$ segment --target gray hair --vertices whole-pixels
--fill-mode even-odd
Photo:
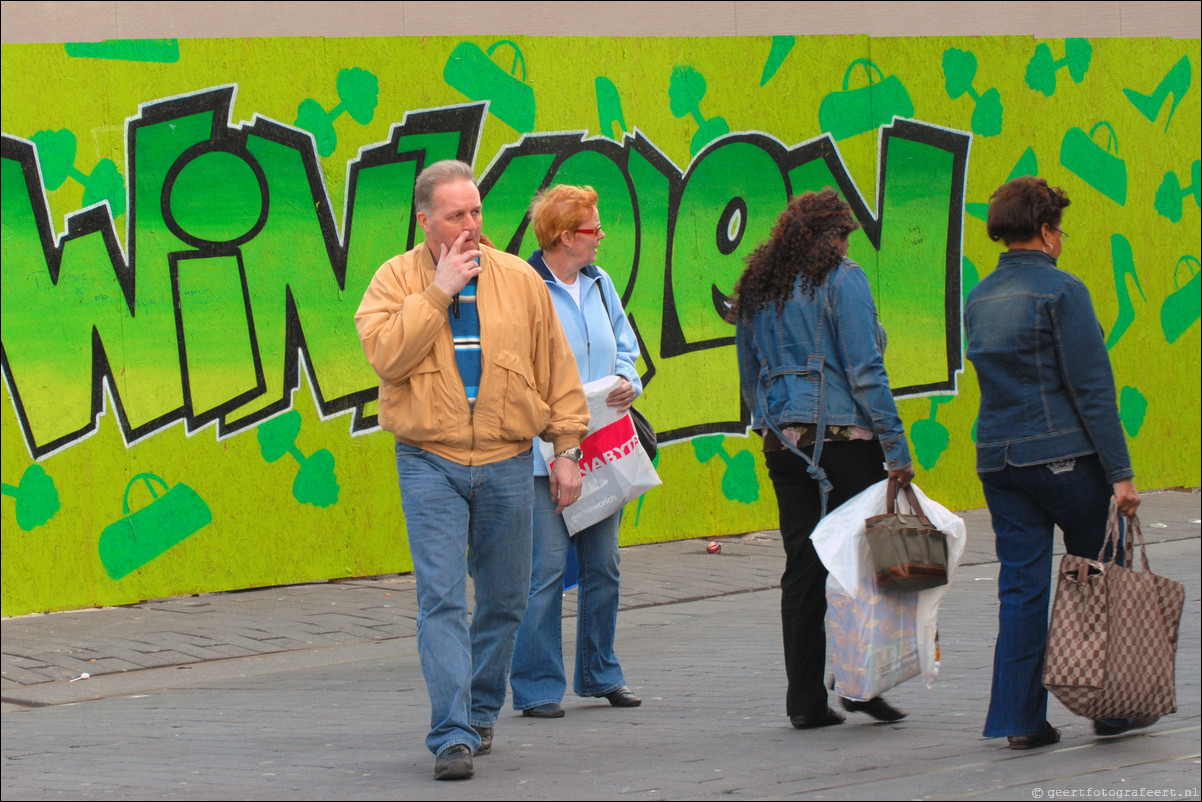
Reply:
[[[462,161],[454,160],[443,160],[434,163],[422,170],[415,183],[414,192],[414,206],[417,211],[429,213],[435,187],[441,184],[461,180],[466,180],[476,185],[475,176],[471,166]]]

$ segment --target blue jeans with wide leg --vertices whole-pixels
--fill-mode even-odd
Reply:
[[[570,537],[561,514],[557,514],[550,496],[548,477],[536,476],[534,510],[534,556],[527,611],[517,635],[511,674],[514,709],[521,710],[562,701],[566,688],[562,643],[562,600],[564,576],[568,550],[574,547],[579,565],[577,639],[573,687],[577,695],[587,697],[603,696],[625,685],[622,669],[613,650],[619,601],[619,513]]]
[[[1000,569],[998,581],[999,629],[995,650],[991,697],[984,733],[986,737],[1027,736],[1039,733],[1046,719],[1048,693],[1042,684],[1042,672],[1047,641],[1054,526],[1062,528],[1067,553],[1096,559],[1103,545],[1112,486],[1107,482],[1096,454],[1024,467],[1007,465],[1003,470],[979,474],[992,520]]]
[[[531,564],[532,453],[481,466],[464,466],[410,445],[396,443],[397,468],[418,596],[417,640],[420,660],[431,703],[431,729],[425,742],[434,755],[457,743],[476,751],[480,740],[473,727],[493,727],[504,700],[515,634],[525,612]],[[469,628],[465,581],[470,571],[475,593]]]

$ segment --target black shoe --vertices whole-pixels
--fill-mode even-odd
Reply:
[[[470,779],[474,774],[471,751],[465,744],[455,744],[441,751],[436,757],[435,766],[435,780],[453,780]]]
[[[1017,750],[1031,749],[1059,743],[1061,735],[1060,731],[1045,721],[1041,730],[1034,735],[1016,736],[1008,736],[1009,748]]]
[[[1157,722],[1160,716],[1144,716],[1125,719],[1098,719],[1093,722],[1094,733],[1098,736],[1115,736],[1136,729],[1146,728]]]
[[[906,717],[907,713],[892,706],[882,697],[878,696],[866,701],[858,701],[841,698],[842,707],[849,712],[864,712],[881,722],[893,722],[898,721]]]
[[[641,705],[642,702],[628,687],[624,686],[603,696],[605,697],[613,707],[636,707]]]
[[[523,710],[522,715],[526,717],[543,718],[559,718],[565,715],[564,709],[557,703],[548,703]]]
[[[790,717],[790,722],[795,729],[809,729],[841,724],[845,721],[845,717],[841,714],[828,707],[823,713],[812,715],[796,716]]]
[[[473,724],[473,728],[480,737],[481,742],[475,753],[476,757],[490,754],[493,740],[493,727],[477,727]]]

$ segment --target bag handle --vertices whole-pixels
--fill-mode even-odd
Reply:
[[[1092,141],[1095,132],[1101,127],[1105,126],[1109,133],[1106,149],[1108,153],[1113,149],[1113,154],[1118,157],[1119,151],[1117,137],[1111,124],[1106,121],[1100,121],[1090,129],[1089,137]]]
[[[510,40],[499,40],[488,48],[486,54],[491,58],[494,51],[501,45],[508,45],[513,49],[515,57],[514,62],[509,71],[511,76],[516,75],[516,70],[519,64],[521,65],[522,75],[520,80],[524,83],[526,82],[526,65],[520,49],[516,43]]]
[[[917,516],[924,527],[932,527],[930,520],[922,509],[912,485],[908,484],[903,487],[895,476],[889,476],[886,492],[886,511],[888,515],[896,515],[896,501],[902,490],[904,490],[913,515]]]
[[[1133,563],[1136,540],[1138,542],[1143,570],[1150,572],[1150,566],[1146,554],[1146,547],[1137,515],[1121,516],[1118,511],[1116,498],[1112,497],[1108,513],[1106,535],[1097,559],[1104,567],[1108,567],[1117,561],[1119,547],[1123,546],[1124,562],[1130,569]],[[1122,518],[1125,518],[1127,534],[1134,536],[1124,538]],[[1113,547],[1109,561],[1105,559],[1106,549]]]
[[[157,500],[159,495],[155,490],[152,480],[163,487],[164,491],[170,490],[167,483],[157,475],[150,473],[141,473],[132,478],[127,486],[123,501],[123,511],[126,515],[130,514],[129,499],[130,492],[136,482],[140,479],[144,481],[153,498]]]
[[[1202,265],[1197,258],[1190,255],[1186,255],[1179,258],[1176,264],[1174,272],[1174,281],[1175,289],[1180,289],[1181,285],[1179,278],[1179,268],[1183,262],[1190,266],[1191,270],[1191,278],[1198,273],[1199,269]]]
[[[881,81],[885,78],[881,69],[871,61],[867,59],[860,58],[853,61],[849,66],[845,74],[843,82],[843,91],[849,90],[849,79],[853,68],[859,65],[864,66],[868,79],[869,86],[873,85],[873,78],[871,70],[875,70]]]

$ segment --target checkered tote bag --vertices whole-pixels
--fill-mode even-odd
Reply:
[[[1175,659],[1185,594],[1184,585],[1151,572],[1138,519],[1128,516],[1124,566],[1103,558],[1111,543],[1115,554],[1123,541],[1118,512],[1112,499],[1105,542],[1097,560],[1066,554],[1061,562],[1051,620],[1042,683],[1073,713],[1094,719],[1162,715],[1175,712]],[[1138,539],[1143,570],[1133,570],[1134,546]]]

